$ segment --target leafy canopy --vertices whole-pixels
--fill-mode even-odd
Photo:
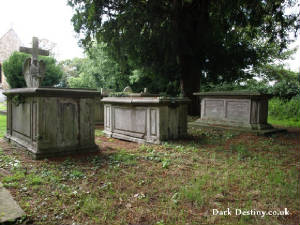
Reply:
[[[74,88],[95,88],[99,89],[100,87],[105,88],[113,89],[116,91],[121,91],[129,84],[129,80],[128,76],[124,76],[118,63],[113,60],[109,57],[104,49],[106,45],[102,44],[95,44],[89,49],[88,53],[88,57],[83,59],[76,58],[71,60],[66,60],[60,63],[64,69],[65,77],[65,81],[68,86]]]
[[[289,32],[298,30],[297,18],[296,14],[284,15],[286,9],[295,5],[296,1],[291,0],[261,1],[235,0],[230,1],[226,0],[176,0],[172,1],[166,0],[157,1],[143,0],[126,1],[122,0],[69,0],[68,3],[76,10],[72,19],[75,31],[83,35],[82,43],[87,49],[95,39],[106,42],[111,55],[121,64],[128,64],[134,68],[155,76],[163,76],[170,80],[181,80],[184,90],[190,93],[200,85],[200,78],[213,82],[233,81],[245,77],[251,78],[252,74],[245,72],[246,68],[270,61],[269,55],[274,51],[274,46],[285,49],[289,41]],[[190,86],[193,90],[187,90]]]

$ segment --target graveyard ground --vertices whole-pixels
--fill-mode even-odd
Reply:
[[[106,138],[100,127],[96,131],[96,142],[100,148],[100,153],[36,161],[31,159],[26,152],[17,147],[10,145],[1,139],[0,144],[0,179],[5,186],[9,190],[28,216],[18,222],[22,224],[117,224],[147,225],[154,224],[160,225],[175,224],[261,224],[298,224],[300,219],[299,190],[299,180],[300,164],[299,155],[300,133],[299,129],[291,129],[285,134],[277,134],[269,137],[257,136],[251,134],[209,129],[190,129],[187,140],[165,143],[161,145],[143,145],[114,139]],[[288,209],[290,215],[286,216],[212,216],[212,209],[224,210],[228,208],[249,210],[253,209],[268,211]],[[0,115],[0,129],[3,136],[5,129],[5,116]]]

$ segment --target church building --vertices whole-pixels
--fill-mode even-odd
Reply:
[[[0,39],[0,75],[1,73],[0,80],[0,88],[5,90],[9,89],[9,86],[5,78],[3,68],[3,62],[10,57],[11,54],[15,51],[19,51],[19,48],[22,44],[20,39],[16,33],[13,29],[11,29],[3,35]]]

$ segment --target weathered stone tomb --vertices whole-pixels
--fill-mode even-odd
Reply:
[[[156,95],[145,93],[136,94],[132,93],[122,97],[107,97],[102,99],[104,106],[104,131],[107,136],[110,137],[132,141],[140,143],[153,143],[157,144],[170,139],[177,139],[183,137],[187,134],[187,105],[191,100],[184,98],[172,98],[160,97]]]
[[[6,138],[24,147],[32,153],[35,158],[40,158],[63,155],[74,153],[84,153],[98,150],[94,140],[94,110],[96,97],[99,97],[100,93],[92,90],[72,89],[44,88],[22,88],[18,89],[12,89],[5,92],[7,99],[7,131]]]
[[[267,123],[268,111],[268,100],[270,96],[268,95],[258,93],[241,91],[235,92],[205,92],[193,93],[201,98],[201,117],[194,122],[190,123],[190,125],[203,125],[207,124],[214,125],[222,125],[246,128],[254,130],[272,129],[271,125]]]
[[[85,153],[99,150],[94,139],[94,130],[95,100],[100,97],[100,93],[94,90],[78,89],[45,88],[40,87],[44,74],[44,67],[43,62],[37,60],[37,54],[41,53],[48,54],[38,49],[38,42],[37,38],[33,38],[33,48],[19,48],[26,52],[31,52],[33,56],[25,61],[24,66],[24,74],[26,83],[28,88],[19,88],[9,90],[3,93],[7,96],[7,132],[5,138],[22,146],[32,153],[35,158],[40,158],[63,155],[74,153]]]

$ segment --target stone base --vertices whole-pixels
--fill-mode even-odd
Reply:
[[[55,148],[43,149],[43,151],[36,152],[33,148],[21,139],[16,138],[12,136],[7,135],[3,138],[7,141],[21,148],[28,151],[32,158],[37,160],[42,159],[54,157],[68,156],[69,155],[79,154],[94,153],[99,151],[99,147],[97,145],[93,146],[83,147],[75,147]]]
[[[209,126],[223,126],[234,127],[243,129],[256,130],[266,130],[273,129],[273,126],[267,123],[253,123],[253,124],[245,122],[230,121],[224,120],[218,120],[204,119],[200,118],[193,122],[195,125],[200,124],[198,125]]]
[[[239,131],[244,132],[248,132],[253,133],[259,136],[262,135],[267,136],[275,133],[286,132],[286,130],[285,129],[281,129],[275,128],[268,124],[270,126],[267,126],[263,129],[253,129],[253,127],[248,127],[244,126],[244,127],[231,126],[216,124],[212,124],[203,122],[203,123],[197,120],[198,121],[193,122],[189,122],[188,125],[190,127],[209,128],[218,129]],[[263,126],[259,127],[262,128]]]
[[[134,137],[127,135],[120,134],[116,133],[112,133],[108,131],[104,131],[106,130],[102,131],[106,134],[106,137],[111,138],[121,139],[122,140],[134,142],[141,144],[147,144],[145,143],[154,144],[160,144],[161,142],[160,140],[154,139],[145,139]]]

